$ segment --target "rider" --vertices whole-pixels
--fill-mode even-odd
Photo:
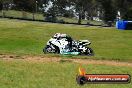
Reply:
[[[58,39],[58,40],[62,38],[66,38],[66,42],[67,40],[69,44],[69,48],[71,51],[72,47],[72,41],[73,41],[71,37],[66,34],[57,33],[52,37],[57,39]]]

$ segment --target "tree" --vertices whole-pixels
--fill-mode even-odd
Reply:
[[[116,18],[116,16],[117,12],[113,3],[113,0],[96,0],[101,6],[100,7],[102,10],[102,21],[103,19],[104,23],[109,24],[109,21],[113,22]]]
[[[131,15],[129,14],[132,14],[132,1],[130,0],[114,0],[114,3],[118,12],[119,10],[121,14],[121,18],[126,20],[131,19]]]
[[[48,19],[50,21],[54,22],[58,19],[55,17],[60,16],[64,16],[65,15],[66,17],[66,14],[69,15],[69,13],[72,14],[69,12],[68,14],[68,11],[66,11],[66,7],[70,6],[70,2],[69,2],[65,0],[64,1],[62,0],[49,0],[50,4],[51,2],[52,4],[48,10],[47,9],[46,16],[46,21]]]
[[[1,0],[0,3],[0,12],[3,8],[3,4]]]
[[[36,0],[14,0],[14,4],[16,5],[16,10],[20,10],[32,12],[33,11],[35,11],[35,8]]]
[[[4,9],[7,10],[9,9],[9,4],[13,3],[13,0],[0,0],[0,10]]]
[[[72,4],[75,8],[75,9],[78,14],[78,19],[79,17],[78,22],[78,24],[82,24],[81,23],[82,18],[85,18],[85,12],[87,11],[88,13],[89,6],[90,8],[93,4],[92,3],[93,0],[82,0],[84,1],[80,0],[71,0],[69,1],[73,3]]]

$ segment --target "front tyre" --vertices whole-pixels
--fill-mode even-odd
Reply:
[[[45,54],[50,53],[55,53],[55,49],[54,51],[49,45],[46,45],[46,47],[44,47],[43,51]]]
[[[54,50],[51,46],[47,45],[46,46],[43,50],[43,51],[45,54],[52,53],[57,53],[58,55],[59,51],[59,48],[55,47]]]

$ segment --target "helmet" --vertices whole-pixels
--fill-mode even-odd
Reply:
[[[60,33],[56,33],[53,37],[54,38],[58,38],[62,35]]]

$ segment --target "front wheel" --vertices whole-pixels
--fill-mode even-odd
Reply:
[[[89,56],[94,56],[94,52],[93,52],[92,48],[87,48],[86,52],[84,53]]]
[[[56,52],[51,48],[51,47],[47,45],[48,46],[44,47],[43,51],[45,54],[50,53]]]
[[[58,49],[56,46],[54,50],[51,46],[47,45],[43,50],[43,51],[45,54],[50,53],[57,53],[58,55],[59,51],[59,47]]]

